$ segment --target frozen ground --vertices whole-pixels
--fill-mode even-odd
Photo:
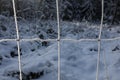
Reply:
[[[97,52],[97,41],[90,41],[92,42],[87,41],[77,42],[65,41],[61,41],[61,80],[95,80],[96,72]],[[20,48],[21,54],[22,66],[23,80],[57,80],[57,60],[58,62],[57,55],[57,42],[44,42],[35,41],[31,42],[20,42]],[[116,40],[114,41],[102,41],[101,57],[100,66],[100,72],[99,79],[101,80],[105,80],[105,72],[103,54],[105,52],[108,71],[110,78],[110,80],[120,80],[119,76],[120,72],[120,40]],[[1,42],[0,45],[0,80],[19,80],[18,78],[19,70],[18,72],[17,47],[16,42]],[[20,37],[23,38],[39,38],[37,37],[44,39],[50,38],[55,39],[57,38],[57,29],[56,22],[54,21],[47,21],[49,22],[44,21],[40,21],[34,21],[30,22],[24,21],[19,21]],[[88,23],[74,23],[62,22],[61,25],[61,37],[64,38],[70,38],[75,39],[88,38],[93,39],[98,37],[99,29],[99,25],[95,25]],[[0,39],[7,38],[14,38],[16,37],[15,26],[12,18],[7,18],[3,16],[0,16]],[[120,26],[109,26],[105,25],[103,29],[102,38],[112,38],[119,37],[120,35]]]

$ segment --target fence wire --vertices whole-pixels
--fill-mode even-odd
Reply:
[[[60,25],[59,12],[59,0],[56,0],[56,5],[57,17],[57,21],[58,33],[58,37],[57,41],[58,43],[58,80],[61,80],[61,74],[60,76],[61,67],[60,62],[61,64],[60,60],[61,61],[60,55],[61,51],[60,53],[61,49],[60,44],[61,37],[60,39]]]
[[[49,41],[53,42],[54,41],[58,41],[58,39],[43,39],[37,38],[33,38],[31,39],[19,39],[19,40],[20,42],[25,41],[25,42],[28,41],[41,41],[41,42],[45,41]],[[62,41],[71,41],[75,42],[88,41],[93,42],[94,41],[98,41],[100,39],[59,39]],[[102,39],[100,40],[103,41],[109,41],[120,40],[120,37],[116,37],[116,38]],[[0,42],[4,42],[8,41],[12,42],[13,41],[17,41],[18,39],[0,39]]]
[[[99,71],[100,63],[100,59],[101,47],[101,38],[103,25],[103,21],[104,11],[104,0],[102,0],[101,4],[102,6],[101,13],[102,11],[101,16],[101,21],[99,33],[98,42],[98,51],[97,64],[96,76],[96,80],[99,80]],[[106,62],[105,61],[105,63],[106,63]]]
[[[16,41],[17,39],[17,46],[18,56],[18,60],[19,66],[18,64],[20,75],[19,73],[20,79],[21,80],[22,80],[22,73],[21,62],[20,49],[20,40],[19,42],[20,39],[18,26],[17,18],[16,13],[15,2],[16,1],[12,0],[13,5],[14,17],[16,30],[17,36]]]
[[[104,0],[102,0],[102,11],[101,15],[102,13],[101,19],[101,23],[100,27],[99,36],[97,39],[78,39],[80,40],[74,39],[61,39],[60,36],[60,28],[59,13],[59,4],[58,0],[56,0],[56,4],[57,16],[57,20],[58,34],[58,38],[56,39],[42,39],[38,38],[26,39],[20,39],[19,35],[19,31],[18,26],[16,13],[15,2],[16,1],[12,0],[13,6],[14,16],[16,28],[17,38],[15,39],[0,39],[0,42],[12,41],[16,41],[17,42],[18,52],[18,56],[19,70],[20,74],[19,75],[19,79],[22,80],[22,69],[21,62],[20,47],[20,42],[25,41],[42,41],[40,42],[47,41],[54,41],[52,42],[57,41],[58,43],[58,80],[62,80],[59,78],[61,77],[60,74],[60,54],[61,54],[60,50],[61,52],[60,47],[60,42],[63,41],[70,41],[75,42],[88,41],[92,41],[90,42],[97,41],[98,43],[98,52],[97,65],[96,76],[96,80],[99,80],[99,73],[100,59],[101,44],[101,41],[109,41],[120,40],[120,37],[113,38],[107,39],[102,39],[101,37],[103,25],[103,21],[104,9]],[[108,80],[109,80],[109,76],[108,74],[106,61],[105,56],[105,52],[104,55],[104,64],[106,72],[106,75],[105,75],[107,79]]]

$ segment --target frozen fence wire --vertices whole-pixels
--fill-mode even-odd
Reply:
[[[61,78],[60,73],[61,68],[60,70],[61,67],[60,66],[60,60],[61,62],[60,56],[60,52],[61,54],[60,49],[60,38],[61,40],[60,35],[60,23],[59,19],[60,21],[59,16],[59,0],[56,0],[56,4],[57,16],[57,21],[58,33],[58,41],[57,39],[58,43],[58,80],[62,79]]]
[[[17,21],[16,11],[15,6],[15,2],[16,1],[12,0],[13,4],[14,16],[16,28],[17,38],[15,39],[1,39],[0,42],[9,41],[16,41],[17,42],[18,52],[18,56],[19,68],[20,76],[19,74],[20,80],[22,80],[22,72],[21,65],[21,61],[20,57],[21,59],[20,54],[20,42],[23,41],[42,41],[40,42],[45,41],[57,41],[58,43],[58,80],[60,80],[60,42],[63,41],[71,41],[75,42],[88,41],[98,41],[98,56],[97,65],[96,80],[98,80],[99,74],[100,56],[101,42],[102,41],[110,41],[119,40],[120,38],[120,37],[108,39],[101,39],[102,30],[103,26],[103,21],[104,7],[104,0],[102,0],[102,12],[101,23],[100,28],[99,35],[98,39],[78,39],[80,40],[74,39],[61,39],[60,36],[60,28],[59,13],[59,7],[58,2],[59,4],[58,0],[56,0],[56,4],[57,16],[57,22],[58,26],[57,24],[58,30],[58,38],[56,39],[42,39],[38,38],[28,39],[20,39],[19,36],[19,31]],[[105,52],[104,55],[104,63],[106,72],[106,76],[107,80],[109,80],[109,75],[108,74],[106,61],[105,56]],[[45,56],[44,54],[43,56]]]
[[[16,41],[16,39],[1,39],[0,42],[11,41]]]
[[[104,0],[102,0],[102,4],[101,2],[102,7],[101,11],[102,11],[101,17],[101,21],[99,33],[98,42],[98,52],[97,65],[96,76],[96,80],[99,80],[99,72],[100,60],[101,47],[101,37],[103,25],[103,21],[104,11]],[[104,62],[105,64],[107,63],[105,62]],[[105,57],[104,56],[104,58],[105,58]],[[105,60],[104,59],[104,61],[105,61]]]
[[[42,41],[40,42],[47,41],[58,41],[58,39],[43,39],[37,38],[34,38],[30,39],[21,39],[19,40],[20,42],[25,41],[25,42],[28,41]],[[69,41],[78,42],[85,41],[89,41],[93,42],[94,41],[98,41],[98,39],[77,39],[79,40],[75,39],[59,39],[62,41]],[[116,37],[116,38],[105,39],[101,39],[101,41],[109,41],[120,40],[120,37]],[[17,39],[0,39],[0,42],[11,41],[17,41]]]
[[[105,76],[106,80],[110,80],[109,76],[108,69],[106,61],[106,56],[104,52],[103,55],[103,59],[105,72]]]
[[[20,80],[22,80],[22,75],[21,62],[20,49],[20,40],[19,42],[20,39],[18,26],[16,13],[15,2],[16,1],[12,0],[13,6],[14,16],[16,29],[17,37],[16,41],[17,39],[17,44],[18,56],[19,68],[19,69],[20,75],[19,73],[20,77]]]

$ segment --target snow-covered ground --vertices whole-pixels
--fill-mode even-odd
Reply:
[[[57,67],[58,60],[57,45],[57,41],[53,42],[39,42],[41,41],[25,42],[21,41],[20,44],[21,58],[22,66],[23,80],[57,80],[57,71],[58,65]],[[61,41],[61,80],[95,80],[96,74],[97,54],[97,41],[87,41],[77,42],[65,41]],[[120,40],[115,40],[113,41],[102,41],[102,45],[101,54],[99,78],[101,80],[105,80],[105,75],[104,56],[103,54],[105,53],[108,71],[108,74],[110,78],[110,80],[120,80],[119,73],[120,75]],[[19,80],[18,60],[17,59],[18,55],[17,54],[17,47],[16,42],[12,41],[8,42],[1,42],[0,45],[0,80]],[[20,37],[23,38],[39,38],[46,39],[50,38],[55,39],[57,38],[57,30],[56,21],[41,21],[37,20],[32,22],[24,21],[19,21],[19,25]],[[61,37],[64,38],[76,39],[87,38],[93,39],[98,37],[99,31],[99,25],[95,25],[88,23],[79,23],[65,22],[61,22]],[[0,16],[0,39],[9,38],[15,38],[16,36],[15,27],[14,23],[13,18],[7,18],[3,16]],[[105,39],[119,37],[120,35],[120,26],[110,26],[104,25],[102,36],[102,38],[107,38]]]

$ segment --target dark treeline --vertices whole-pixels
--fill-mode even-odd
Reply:
[[[96,22],[100,22],[101,16],[101,0],[59,0],[60,18],[61,20],[66,21],[83,21]],[[38,18],[44,20],[50,20],[48,19],[56,20],[56,0],[15,0],[17,12],[17,16],[21,18],[27,19],[31,20],[30,19]],[[114,24],[118,24],[120,20],[120,0],[104,0],[104,22],[107,23]],[[13,16],[12,1],[13,0],[0,0],[0,14],[7,16]]]

